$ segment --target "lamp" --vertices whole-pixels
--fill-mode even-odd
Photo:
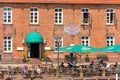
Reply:
[[[59,79],[59,53],[60,41],[60,36],[57,36],[57,43],[58,47],[57,52],[58,52],[57,57],[57,76]]]
[[[44,40],[45,45],[46,44],[46,40]]]
[[[25,44],[25,42],[23,38],[22,43],[24,46]]]

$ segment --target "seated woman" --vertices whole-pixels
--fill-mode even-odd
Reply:
[[[27,66],[23,66],[22,69],[22,73],[28,73],[28,67]]]
[[[39,64],[36,70],[38,74],[42,74],[42,69]]]

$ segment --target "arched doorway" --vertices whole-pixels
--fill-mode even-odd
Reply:
[[[26,37],[26,39],[25,39],[28,46],[28,50],[29,48],[28,53],[29,54],[27,54],[29,58],[41,58],[42,57],[41,54],[42,56],[41,50],[42,52],[42,47],[43,39],[42,35],[37,32],[30,32]]]

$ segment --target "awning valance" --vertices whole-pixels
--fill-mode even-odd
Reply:
[[[25,39],[26,43],[42,43],[43,42],[43,38],[42,35],[37,32],[32,32],[28,34]]]

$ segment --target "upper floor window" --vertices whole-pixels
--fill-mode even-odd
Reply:
[[[90,21],[90,10],[87,8],[83,8],[81,9],[81,13],[82,19],[81,17],[82,22],[80,22],[84,25],[89,25]]]
[[[4,52],[12,52],[12,37],[10,36],[5,36],[4,39]]]
[[[107,9],[106,10],[106,24],[109,25],[114,25],[115,14],[114,13],[114,9],[110,8],[109,8]]]
[[[63,9],[61,8],[55,8],[54,11],[54,24],[60,25],[63,24]]]
[[[90,42],[89,40],[89,36],[82,36],[81,39],[81,44],[83,44],[85,46],[89,46]]]
[[[39,8],[33,7],[31,8],[30,9],[30,24],[38,24],[39,22],[39,17],[38,12],[39,14],[38,9]]]
[[[109,35],[109,36],[106,37],[106,46],[113,46],[114,44],[114,37]]]
[[[58,49],[58,48],[63,47],[63,37],[61,36],[55,36],[54,39],[54,49]],[[57,51],[58,50],[56,50],[56,51]]]
[[[4,7],[3,10],[3,24],[12,24],[12,8],[10,7]]]

